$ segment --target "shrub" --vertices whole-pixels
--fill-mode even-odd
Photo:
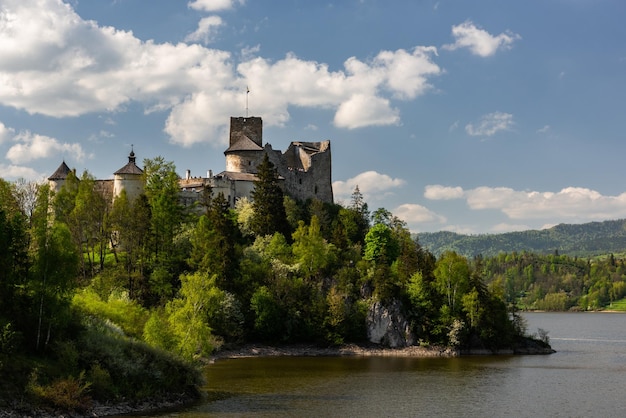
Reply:
[[[31,375],[27,390],[36,400],[48,405],[68,411],[76,411],[89,409],[92,400],[88,393],[91,383],[86,381],[84,371],[80,373],[78,377],[69,376],[64,378],[57,379],[46,385],[39,384],[38,374],[35,370]]]

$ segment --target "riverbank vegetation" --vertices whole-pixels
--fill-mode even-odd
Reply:
[[[399,347],[409,345],[496,350],[510,348],[524,340],[525,326],[515,307],[518,284],[489,260],[469,259],[448,251],[437,258],[413,239],[404,222],[382,207],[371,214],[357,187],[346,206],[315,201],[299,202],[283,195],[276,170],[267,159],[260,167],[252,202],[242,198],[232,210],[224,196],[204,193],[194,207],[184,207],[179,200],[178,178],[173,164],[160,158],[144,161],[144,194],[131,201],[124,192],[113,201],[87,171],[79,178],[71,172],[61,190],[54,194],[47,185],[0,182],[0,370],[3,374],[0,407],[16,408],[15,402],[71,410],[96,402],[143,399],[182,391],[191,396],[201,379],[193,366],[216,350],[253,342],[277,345],[303,343],[325,346],[367,342]]]

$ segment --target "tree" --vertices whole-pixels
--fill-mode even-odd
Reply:
[[[50,197],[49,185],[41,186],[36,206],[33,214],[31,251],[32,255],[31,278],[29,282],[29,286],[38,299],[38,305],[35,349],[49,343],[53,328],[62,329],[67,323],[69,316],[69,309],[72,292],[76,284],[75,280],[79,259],[79,254],[72,242],[71,234],[67,225],[51,218],[49,207]],[[47,328],[45,340],[43,334],[44,328]]]
[[[454,252],[445,252],[437,262],[434,273],[436,281],[435,282],[436,287],[440,294],[444,295],[446,303],[450,310],[451,314],[455,314],[461,306],[461,299],[465,293],[469,290],[469,284],[470,272],[468,263],[466,259]]]
[[[23,288],[26,281],[29,266],[28,251],[27,219],[22,211],[20,203],[16,195],[14,186],[0,179],[0,327],[4,327],[10,324],[13,329],[22,314],[18,298],[23,296]]]
[[[230,210],[227,202],[222,193],[219,193],[217,197],[211,201],[210,205],[207,209],[207,215],[202,215],[199,219],[196,227],[192,233],[191,241],[192,245],[190,264],[194,267],[208,274],[216,275],[218,286],[223,289],[232,290],[233,283],[238,273],[238,263],[239,253],[237,244],[240,236],[234,216]]]
[[[109,206],[110,196],[105,196],[103,191],[97,189],[95,178],[85,171],[81,177],[75,196],[73,208],[68,217],[67,221],[76,244],[87,257],[89,268],[85,267],[84,257],[81,258],[81,269],[84,277],[89,272],[92,277],[95,273],[96,256],[97,256],[100,270],[104,269],[104,261],[109,241],[110,233],[108,226]]]
[[[293,233],[293,242],[292,247],[293,253],[300,266],[305,278],[310,278],[317,277],[326,269],[334,263],[335,248],[332,244],[328,244],[322,236],[317,216],[311,217],[311,223],[308,227],[300,220],[298,229]]]
[[[251,228],[256,236],[273,235],[276,231],[282,234],[286,237],[290,237],[289,225],[287,221],[287,217],[283,201],[284,199],[282,188],[280,187],[278,173],[273,163],[270,162],[266,153],[260,165],[259,163],[257,174],[258,180],[254,182],[254,189],[252,193],[254,212],[251,221]]]
[[[357,185],[352,195],[352,198],[350,206],[346,208],[341,208],[339,212],[339,220],[343,226],[347,239],[354,244],[363,244],[366,235],[369,229],[369,212],[367,203],[364,202],[364,199]]]
[[[224,293],[215,285],[215,276],[208,278],[204,273],[196,273],[181,276],[181,285],[179,297],[168,303],[166,310],[168,317],[168,325],[173,335],[173,339],[176,350],[183,358],[192,359],[199,355],[205,357],[209,355],[213,349],[215,342],[211,335],[211,329],[209,325],[209,315],[211,310],[217,308],[224,297]]]
[[[183,207],[180,203],[179,197],[178,174],[177,176],[173,162],[166,162],[162,157],[144,160],[144,168],[145,192],[151,211],[152,248],[154,259],[161,262],[169,262],[175,253],[174,238],[181,224],[183,217]]]
[[[151,221],[151,210],[145,195],[141,195],[132,202],[128,201],[126,190],[122,191],[115,199],[111,213],[111,246],[117,258],[117,251],[121,250],[123,254],[122,260],[127,278],[127,288],[130,299],[139,299],[139,292],[138,279],[143,280],[148,261]]]
[[[382,263],[390,265],[397,257],[400,249],[399,244],[395,237],[391,228],[383,223],[379,223],[371,227],[365,238],[365,243],[364,258],[378,264]]]

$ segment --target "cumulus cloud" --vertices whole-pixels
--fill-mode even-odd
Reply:
[[[427,185],[425,188],[424,197],[430,200],[445,200],[458,199],[463,197],[464,193],[463,189],[460,187],[449,187],[438,185]]]
[[[391,193],[393,189],[401,187],[406,184],[405,180],[397,178],[395,179],[388,175],[379,173],[375,171],[367,171],[345,181],[337,181],[333,182],[333,191],[337,201],[349,201],[352,194],[357,186],[364,197],[366,201],[379,199]]]
[[[389,100],[382,98],[360,94],[355,94],[349,99],[341,103],[335,115],[334,123],[337,127],[351,129],[361,128],[367,126],[396,124],[400,121],[399,110],[390,108]]]
[[[469,20],[461,24],[452,27],[452,34],[455,39],[455,43],[443,45],[443,49],[454,50],[461,48],[467,48],[475,55],[486,57],[493,55],[500,49],[510,49],[515,41],[521,39],[520,35],[508,31],[504,33],[494,36],[477,26]]]
[[[188,35],[185,39],[185,41],[192,42],[201,42],[205,44],[212,43],[218,32],[220,27],[224,26],[223,20],[218,16],[208,16],[200,20],[198,24],[198,28],[192,33]]]
[[[471,124],[466,125],[465,129],[467,133],[472,136],[492,136],[498,132],[511,129],[514,123],[512,114],[500,112],[495,112],[483,116],[477,125]]]
[[[420,224],[444,224],[448,221],[445,217],[434,212],[419,204],[402,204],[392,211],[394,215],[406,222],[411,230],[418,229]]]
[[[15,132],[13,128],[7,127],[1,122],[0,123],[0,144],[8,140],[14,136]]]
[[[12,165],[8,165],[0,164],[0,178],[11,179],[17,179],[21,178],[28,179],[41,179],[45,177],[33,169],[28,167]]]
[[[425,196],[432,200],[443,200],[452,198],[464,198],[469,208],[473,210],[496,210],[505,214],[511,220],[544,220],[546,224],[555,219],[576,222],[585,222],[609,219],[617,219],[626,217],[626,192],[616,196],[605,196],[598,192],[587,188],[573,187],[568,187],[556,192],[520,191],[505,187],[478,187],[473,189],[465,190],[459,187],[452,188],[443,186],[433,185],[426,188]],[[519,225],[520,229],[526,225]]]
[[[76,143],[72,144],[66,143],[61,143],[55,139],[43,135],[33,134],[27,131],[24,131],[15,136],[13,140],[18,143],[10,147],[5,157],[15,164],[20,164],[43,158],[49,157],[56,154],[67,155],[71,156],[77,160],[83,160],[85,155],[80,144]]]
[[[332,72],[325,63],[303,60],[290,53],[283,59],[272,61],[256,56],[257,48],[242,52],[238,62],[230,52],[207,48],[199,44],[173,44],[139,40],[131,32],[100,26],[95,22],[81,19],[69,4],[56,0],[4,0],[0,20],[0,36],[3,40],[0,50],[0,104],[31,112],[56,117],[80,116],[88,113],[122,111],[129,103],[141,103],[147,112],[169,111],[164,129],[172,143],[188,146],[202,141],[223,145],[221,133],[228,123],[228,116],[240,112],[245,106],[245,85],[251,86],[250,109],[252,114],[263,115],[266,126],[281,126],[289,121],[289,106],[331,109],[335,113],[335,126],[351,129],[368,126],[398,124],[401,116],[393,100],[411,100],[431,89],[430,79],[443,71],[434,61],[437,51],[432,47],[416,47],[411,50],[382,51],[368,60],[349,57],[342,67]],[[223,23],[213,15],[204,19],[189,39],[210,42],[214,29]],[[198,1],[188,3],[191,8],[206,11],[225,10],[242,1]]]
[[[237,5],[243,5],[245,2],[245,0],[193,0],[188,3],[188,7],[196,10],[210,12],[215,12],[224,10],[228,10],[233,8]]]

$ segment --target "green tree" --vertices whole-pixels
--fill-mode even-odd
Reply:
[[[132,202],[128,200],[126,191],[122,190],[119,196],[115,198],[110,216],[112,233],[111,246],[117,258],[118,249],[123,253],[121,261],[124,267],[127,278],[127,288],[131,299],[138,299],[142,282],[144,281],[149,257],[150,230],[151,226],[151,210],[146,196],[142,194]]]
[[[388,226],[382,223],[378,223],[371,227],[365,238],[365,243],[364,258],[380,265],[381,263],[390,265],[397,257],[400,249],[399,244],[393,233],[392,229]]]
[[[466,259],[454,252],[445,252],[437,262],[434,274],[436,280],[435,283],[437,290],[445,297],[445,301],[452,315],[456,314],[461,307],[461,299],[469,289],[470,270],[469,265]]]
[[[20,330],[21,304],[24,295],[22,290],[26,281],[29,266],[28,249],[27,218],[21,208],[14,186],[0,178],[0,326],[4,329],[7,325],[19,332]]]
[[[254,182],[254,189],[252,193],[253,205],[253,213],[250,226],[256,236],[273,235],[276,231],[282,234],[286,237],[290,237],[289,225],[283,201],[284,197],[282,189],[279,183],[279,178],[278,173],[266,153],[260,165],[259,163],[257,174],[258,180]]]
[[[341,208],[339,211],[339,222],[342,224],[344,232],[350,243],[357,244],[364,244],[364,240],[369,228],[369,218],[370,216],[367,203],[365,201],[357,185],[352,195],[351,204],[346,208]]]
[[[84,278],[88,272],[90,276],[95,275],[96,260],[101,271],[104,267],[104,261],[109,242],[110,232],[108,222],[110,196],[104,196],[104,191],[97,188],[95,178],[85,171],[79,182],[72,211],[67,218],[68,224],[75,242],[86,256],[89,266],[85,266],[85,257],[81,257],[81,269]]]
[[[328,244],[322,236],[317,216],[313,215],[310,225],[306,226],[303,221],[300,221],[298,229],[294,232],[292,248],[295,257],[305,278],[317,278],[329,268],[335,262],[335,248],[332,244]]]
[[[69,229],[65,224],[52,219],[49,207],[50,197],[50,188],[46,185],[41,187],[33,217],[32,226],[31,256],[32,262],[29,286],[36,298],[38,307],[35,343],[35,349],[47,346],[51,338],[53,329],[62,330],[69,321],[69,310],[72,293],[76,285],[76,276],[79,260],[79,254],[72,242],[71,235]]]
[[[166,310],[168,317],[168,325],[171,331],[171,338],[178,354],[187,359],[191,359],[201,356],[207,357],[212,351],[216,343],[212,336],[209,324],[210,310],[217,308],[224,297],[224,293],[216,285],[214,276],[209,279],[204,273],[195,273],[181,276],[181,287],[177,298],[168,303]]]
[[[175,166],[172,162],[166,162],[162,157],[144,160],[144,168],[145,192],[151,211],[152,248],[154,260],[168,264],[172,259],[175,253],[174,239],[183,220],[183,207],[179,200],[179,194],[178,177]]]

